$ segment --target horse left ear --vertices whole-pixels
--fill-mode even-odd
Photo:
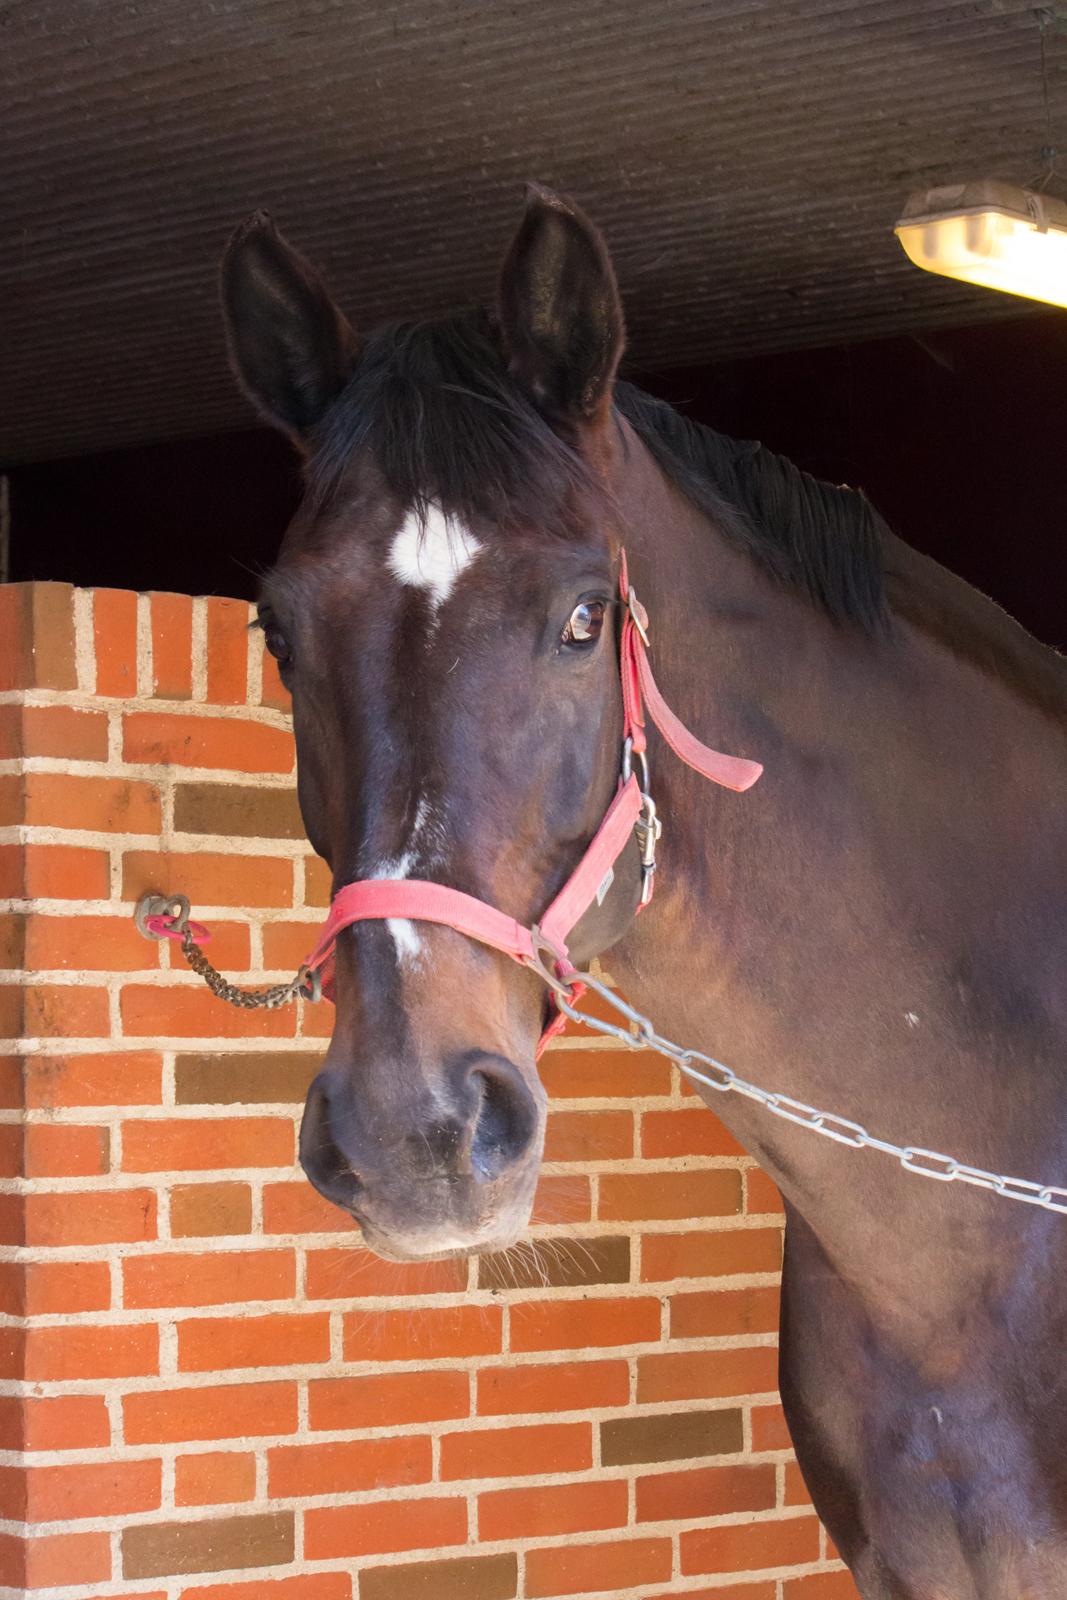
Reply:
[[[609,255],[601,235],[577,207],[540,185],[527,185],[527,209],[503,264],[499,294],[499,315],[510,370],[540,410],[554,421],[596,423],[604,418],[610,405],[613,379],[625,344],[623,312]]]

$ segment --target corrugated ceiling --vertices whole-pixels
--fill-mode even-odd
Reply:
[[[627,302],[633,360],[647,369],[1016,313],[1022,304],[921,275],[906,263],[888,229],[910,188],[985,173],[1026,181],[1045,139],[1036,9],[1002,0],[510,0],[401,0],[389,5],[338,0],[9,0],[0,10],[0,460],[11,463],[246,425],[250,415],[227,374],[216,301],[215,266],[230,227],[252,208],[265,205],[326,273],[356,324],[431,313],[492,294],[496,263],[518,212],[521,181],[532,176],[577,196],[608,234]],[[1053,112],[1067,144],[1067,32],[1047,34]]]

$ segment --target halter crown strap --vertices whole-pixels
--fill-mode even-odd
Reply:
[[[648,615],[629,583],[626,555],[622,551],[620,572],[620,594],[626,608],[621,641],[621,663],[626,723],[635,751],[643,751],[646,743],[643,701],[647,704],[649,714],[670,748],[682,761],[707,779],[737,792],[744,792],[757,781],[763,770],[761,763],[720,753],[699,741],[671,710],[656,685],[648,658]]]
[[[658,825],[650,796],[630,770],[627,757],[622,780],[600,826],[580,862],[542,918],[539,928],[527,928],[484,901],[436,882],[414,879],[361,880],[344,886],[335,895],[320,939],[304,966],[323,975],[323,991],[331,999],[335,944],[341,931],[361,920],[406,919],[443,924],[547,975],[542,954],[547,951],[555,961],[558,977],[573,973],[566,942],[599,892],[635,830],[644,841],[643,857],[646,885],[642,906],[649,897]],[[763,772],[760,763],[719,753],[699,741],[668,707],[655,682],[648,659],[648,615],[630,586],[625,551],[621,553],[619,594],[625,608],[620,637],[620,667],[626,748],[642,756],[646,747],[645,708],[670,748],[682,761],[709,780],[739,792],[750,788]],[[560,1011],[541,1037],[538,1053],[567,1020]]]

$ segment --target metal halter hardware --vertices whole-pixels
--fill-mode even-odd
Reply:
[[[651,790],[649,766],[646,751],[635,752],[640,771],[641,810],[634,827],[640,849],[642,880],[639,905],[643,908],[650,902],[653,893],[657,846],[662,836],[663,828]],[[621,765],[621,782],[628,782],[633,770],[634,746],[632,737],[628,736],[624,741]]]

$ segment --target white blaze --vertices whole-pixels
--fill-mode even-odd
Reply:
[[[393,540],[387,563],[392,574],[402,583],[425,590],[435,613],[449,597],[458,579],[481,551],[482,545],[464,525],[445,514],[432,503],[427,509],[424,521],[414,510],[408,512],[403,525]]]
[[[369,876],[374,879],[401,879],[409,877],[425,833],[436,831],[436,821],[429,803],[423,798],[418,803],[414,825],[406,850],[398,858],[381,862]],[[387,928],[393,940],[399,964],[414,964],[422,955],[424,946],[416,927],[408,918],[385,918]]]

